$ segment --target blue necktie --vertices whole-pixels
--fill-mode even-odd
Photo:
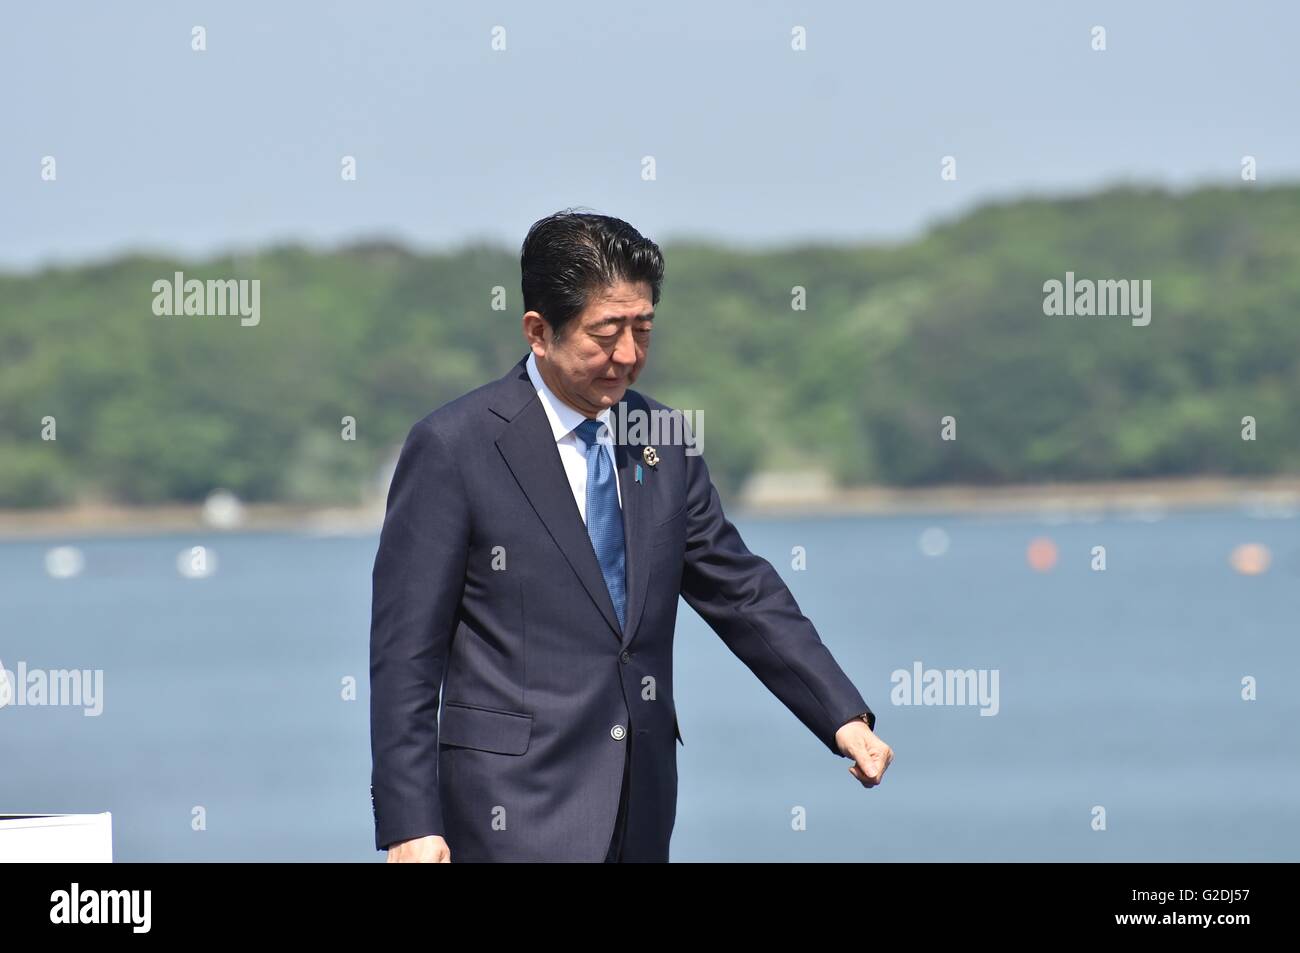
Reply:
[[[595,437],[603,425],[599,420],[587,419],[574,430],[586,447],[587,474],[586,495],[586,527],[621,627],[625,626],[626,581],[625,570],[625,539],[616,481],[617,477],[608,454]]]

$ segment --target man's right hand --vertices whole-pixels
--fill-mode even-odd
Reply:
[[[387,858],[388,863],[416,862],[433,863],[451,863],[449,846],[441,835],[428,835],[389,846]]]

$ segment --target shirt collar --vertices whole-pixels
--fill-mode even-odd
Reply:
[[[526,366],[529,377],[536,390],[553,432],[554,438],[557,442],[570,434],[587,418],[581,413],[559,399],[546,384],[537,366],[535,355],[530,351],[527,360]],[[595,417],[607,427],[601,434],[601,442],[611,438],[611,408],[605,408]]]

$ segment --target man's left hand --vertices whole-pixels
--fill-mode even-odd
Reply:
[[[846,723],[837,732],[835,738],[842,754],[853,759],[855,763],[849,767],[849,773],[859,780],[864,787],[873,787],[879,784],[894,755],[890,746],[877,737],[864,721],[859,719]]]

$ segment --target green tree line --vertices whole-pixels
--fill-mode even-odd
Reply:
[[[844,484],[935,485],[1210,474],[1261,475],[1300,471],[1300,187],[1202,189],[1184,193],[1122,186],[1084,197],[1022,200],[984,206],[901,244],[806,245],[761,253],[693,242],[664,243],[667,269],[647,366],[636,388],[668,404],[704,412],[706,459],[724,491],[765,468],[825,466]],[[369,242],[327,253],[279,246],[243,257],[185,261],[136,254],[100,264],[0,275],[0,506],[26,507],[99,499],[141,503],[197,500],[221,486],[251,501],[351,503],[373,482],[416,418],[502,373],[524,353],[517,252],[479,244],[446,254],[416,255],[393,243]],[[1126,318],[1045,316],[1044,281],[1078,278],[1151,280],[1151,323],[1137,328]],[[158,316],[153,283],[178,271],[193,279],[259,278],[261,321],[249,328],[233,316]],[[941,418],[955,417],[957,440],[940,440]],[[339,438],[345,415],[356,419],[356,441]],[[1242,440],[1242,417],[1256,420],[1257,440]],[[44,419],[56,421],[57,440],[41,440]]]

